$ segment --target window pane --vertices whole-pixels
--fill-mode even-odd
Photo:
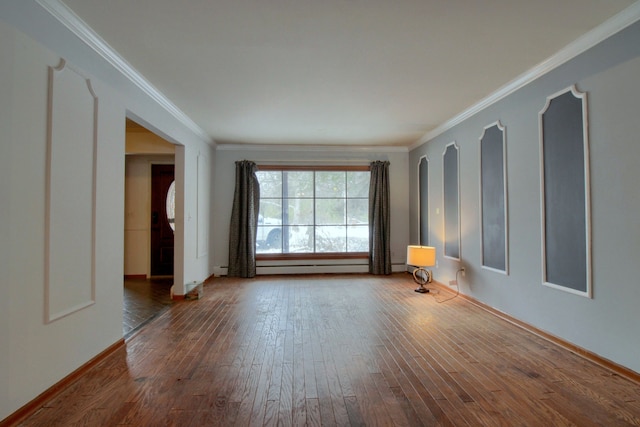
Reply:
[[[346,224],[345,211],[345,199],[316,199],[316,225],[342,225]]]
[[[316,252],[320,253],[337,252],[346,252],[346,226],[316,226]]]
[[[260,196],[265,198],[274,197],[282,197],[282,171],[257,171],[256,175],[260,184]]]
[[[280,253],[282,246],[282,231],[280,226],[259,226],[257,228],[256,253]]]
[[[280,252],[281,244],[282,203],[281,199],[261,199],[260,203],[256,241],[256,253],[269,253]]]
[[[314,234],[312,226],[291,226],[287,227],[284,227],[284,246],[283,253],[312,253],[314,250]]]
[[[316,197],[346,197],[346,172],[342,171],[317,171],[315,176],[316,178],[315,188],[316,192]]]
[[[368,198],[369,189],[370,181],[370,172],[366,171],[351,171],[347,173],[347,197],[361,197]]]
[[[175,181],[172,181],[169,187],[166,198],[166,213],[168,222],[171,229],[175,232]]]
[[[368,225],[349,225],[347,228],[347,252],[369,252],[369,229]]]
[[[286,220],[286,224],[291,225],[313,225],[314,221],[313,208],[313,199],[301,199],[298,198],[294,199],[284,199],[288,207],[288,217]]]
[[[369,206],[368,199],[347,199],[347,224],[368,224],[368,212]]]
[[[261,198],[260,202],[259,211],[258,225],[282,225],[282,199],[269,199]]]
[[[284,187],[287,191],[284,191],[284,197],[298,198],[313,197],[313,171],[283,171]]]

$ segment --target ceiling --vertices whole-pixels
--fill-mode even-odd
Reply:
[[[218,144],[266,144],[392,146],[411,146],[426,134],[496,92],[600,24],[634,3],[634,0],[224,0],[62,0],[95,32]]]

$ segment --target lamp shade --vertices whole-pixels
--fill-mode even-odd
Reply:
[[[436,261],[436,251],[435,247],[412,245],[407,246],[407,265],[419,267],[423,267],[434,266]]]

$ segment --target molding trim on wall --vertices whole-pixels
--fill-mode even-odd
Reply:
[[[442,219],[443,233],[443,257],[449,259],[460,261],[462,257],[461,250],[461,200],[460,169],[460,148],[454,140],[446,145],[442,155],[443,166],[442,169],[442,202],[443,214]],[[447,241],[449,238],[446,233],[447,223],[452,219],[447,217],[448,213],[446,208],[447,204],[446,202],[447,198],[445,189],[447,182],[446,178],[447,172],[445,157],[450,147],[455,151],[456,159],[456,188],[457,192],[456,196],[457,202],[457,216],[456,220],[457,234],[457,246],[458,252],[457,256],[447,255]]]
[[[555,54],[513,80],[476,104],[442,124],[426,134],[416,143],[408,147],[408,151],[412,150],[441,134],[480,111],[495,103],[529,83],[561,65],[616,33],[640,20],[640,2],[636,2],[591,31],[566,46]],[[194,122],[135,69],[80,18],[70,9],[59,0],[35,0],[38,4],[128,79],[153,99],[172,115],[204,140],[215,146],[215,142],[207,135],[205,131]]]
[[[79,17],[68,7],[59,0],[36,0],[37,3],[77,37],[130,81],[189,129],[209,144],[215,147],[215,141],[162,93],[156,88],[139,72],[131,65]]]
[[[427,175],[426,180],[429,185],[429,160],[428,156],[424,155],[418,159],[417,173],[418,203],[418,230],[419,244],[423,246],[428,246],[430,243],[430,234],[431,222],[429,204],[429,197],[428,184],[427,188],[423,189],[421,185],[422,180],[421,171],[421,167],[424,160],[427,170]],[[423,196],[425,196],[427,203],[427,212],[423,214],[426,216],[426,230],[424,230],[427,236],[427,242],[423,241],[422,237],[423,233],[422,224],[423,224],[422,217],[423,215],[422,208]],[[422,193],[425,189],[425,194]]]
[[[575,40],[556,53],[528,71],[522,74],[493,93],[467,109],[427,133],[414,144],[408,147],[410,151],[417,148],[471,117],[477,113],[492,105],[546,74],[620,31],[640,20],[640,0],[626,8],[594,29]]]
[[[589,298],[593,298],[592,283],[591,201],[590,176],[589,127],[587,97],[587,92],[580,92],[575,84],[567,88],[548,96],[545,105],[538,115],[539,139],[541,226],[541,235],[542,283],[546,286]],[[566,147],[566,143],[572,140],[572,136],[574,123],[563,120],[564,128],[554,134],[551,129],[548,135],[545,126],[545,116],[549,111],[552,101],[570,93],[573,99],[580,103],[581,117],[581,144],[583,150],[581,154],[582,171],[584,176],[581,189],[584,195],[584,225],[584,237],[585,290],[575,289],[570,284],[555,283],[550,281],[548,263],[552,261],[557,261],[557,253],[547,249],[554,246],[547,237],[547,224],[555,224],[555,231],[566,229],[558,224],[562,222],[562,218],[575,220],[577,212],[577,206],[572,206],[570,210],[561,212],[555,211],[556,215],[551,215],[547,209],[551,206],[566,206],[564,200],[553,200],[547,201],[548,191],[545,183],[547,170],[562,171],[563,175],[568,170],[574,170],[567,166],[567,156],[562,157],[564,165],[553,167],[553,160],[549,166],[545,138],[548,136],[555,137],[548,146],[552,147],[560,142]],[[560,247],[573,249],[569,251],[560,251],[574,257],[580,256],[576,246],[570,244],[566,247],[564,243]],[[557,180],[552,180],[554,189],[564,188],[563,192],[567,192],[567,187],[558,184]],[[563,234],[565,243],[572,240],[567,237],[574,237],[575,233]],[[572,157],[577,154],[576,148],[569,143],[569,147],[574,147],[570,150]],[[578,272],[573,270],[572,278],[579,277]],[[557,237],[557,233],[551,231],[549,236]],[[567,259],[563,259],[561,263],[566,263]],[[566,279],[568,275],[560,274]],[[566,115],[560,117],[566,120]],[[547,252],[552,252],[550,257]]]
[[[17,425],[42,408],[45,403],[50,400],[60,392],[84,375],[92,368],[100,363],[108,357],[125,346],[125,340],[122,338],[71,373],[53,385],[35,398],[0,422],[0,427],[11,426]]]
[[[459,297],[476,306],[508,322],[544,339],[605,368],[630,380],[640,384],[640,373],[611,361],[592,352],[563,339],[531,325],[507,314],[463,293],[459,293]],[[444,284],[433,280],[431,285],[450,293],[455,293],[455,291]]]
[[[205,256],[209,253],[209,225],[208,216],[209,208],[207,194],[205,191],[208,188],[206,184],[210,182],[209,173],[207,168],[208,160],[203,154],[198,153],[196,160],[196,258],[201,258]],[[206,237],[204,240],[202,236]]]
[[[479,191],[479,213],[481,257],[481,268],[492,271],[509,276],[509,234],[508,191],[507,157],[506,134],[506,128],[499,120],[485,126],[479,138],[479,148],[478,157],[480,176],[478,181]],[[504,261],[505,267],[503,270],[485,265],[485,242],[484,217],[485,213],[484,209],[483,188],[485,184],[483,180],[483,173],[485,168],[482,163],[484,138],[488,130],[495,127],[501,132],[502,138],[502,172],[503,186],[502,190],[504,206],[503,205],[504,224],[500,224],[504,226],[504,250],[505,254]]]
[[[57,67],[49,67],[48,86],[47,149],[46,225],[45,268],[44,295],[45,299],[44,314],[45,323],[49,323],[95,304],[96,296],[95,270],[96,260],[96,197],[98,99],[89,79],[61,59]],[[89,197],[90,205],[74,203],[76,194]],[[63,162],[72,160],[78,164],[71,171]],[[74,235],[74,244],[69,248],[69,237]],[[85,240],[78,236],[89,236]]]

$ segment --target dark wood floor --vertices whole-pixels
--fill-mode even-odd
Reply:
[[[171,298],[170,291],[173,282],[172,278],[149,279],[143,278],[125,278],[124,283],[123,329],[124,336],[127,337],[140,327],[147,323],[165,310],[173,302]]]
[[[640,425],[640,386],[490,314],[460,298],[438,304],[447,295],[417,294],[408,274],[385,277],[362,275],[291,277],[264,277],[248,280],[220,278],[205,287],[203,299],[177,303],[131,336],[126,345],[62,392],[23,424],[27,426],[161,426],[300,425],[461,426],[613,426]]]

